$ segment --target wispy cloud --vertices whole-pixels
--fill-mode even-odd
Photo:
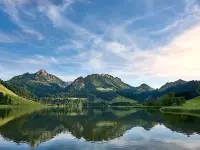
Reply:
[[[166,7],[159,10],[154,10],[144,15],[135,17],[127,20],[125,22],[123,25],[124,26],[128,26],[134,23],[135,22],[139,21],[140,20],[144,20],[144,19],[152,17],[158,15],[156,14],[164,13],[164,12],[172,10],[174,7],[175,6],[168,6],[170,7]]]
[[[130,13],[115,16],[115,12],[111,13],[112,7],[109,8],[108,16],[103,12],[99,12],[93,15],[91,12],[82,14],[81,11],[88,11],[87,7],[82,10],[73,7],[79,2],[85,2],[82,0],[65,0],[56,2],[48,0],[34,1],[34,9],[29,11],[26,7],[28,4],[28,0],[5,0],[4,5],[4,10],[10,17],[15,24],[21,29],[18,32],[25,34],[19,38],[15,31],[8,35],[6,31],[0,33],[0,43],[13,43],[21,41],[32,43],[32,36],[38,40],[37,47],[25,46],[31,49],[30,55],[19,56],[13,59],[19,67],[29,68],[28,65],[32,66],[32,70],[42,67],[47,67],[58,72],[57,75],[62,76],[66,76],[63,72],[69,71],[69,76],[85,75],[91,73],[109,73],[115,76],[118,76],[124,79],[130,79],[129,83],[138,82],[132,79],[144,80],[148,78],[185,78],[190,79],[195,77],[197,79],[200,74],[198,67],[200,65],[197,57],[199,53],[200,46],[198,40],[200,33],[199,29],[200,13],[199,3],[193,0],[186,0],[184,4],[185,8],[179,9],[175,9],[180,6],[170,2],[162,7],[156,7],[156,1],[142,1],[149,2],[145,8],[147,9],[146,14],[140,13],[133,15]],[[0,65],[5,64],[13,64],[12,59],[9,55],[8,60],[2,59]],[[33,24],[26,22],[28,15]],[[34,18],[39,23],[34,24]],[[162,22],[158,19],[167,20]],[[95,2],[93,2],[91,7],[93,7]],[[43,28],[38,28],[38,24]]]
[[[18,38],[17,37],[12,35],[8,35],[4,33],[0,33],[0,43],[13,43],[18,42]]]
[[[23,32],[36,37],[39,40],[43,40],[44,38],[44,36],[38,31],[37,31],[33,28],[27,25],[26,24],[20,17],[20,10],[23,5],[29,2],[26,0],[4,0],[4,11],[9,15],[13,22],[21,28]]]
[[[196,19],[199,15],[198,5],[194,2],[190,7],[190,14],[187,13],[188,5],[186,2],[186,7],[184,12],[184,16],[179,16],[181,17],[178,21],[173,22],[159,32],[166,32],[172,28],[176,28],[180,32],[175,32],[172,34],[170,42],[164,45],[160,45],[152,48],[142,49],[140,45],[145,43],[146,45],[154,43],[153,41],[146,37],[142,38],[131,32],[127,31],[127,25],[134,22],[132,21],[125,25],[124,24],[116,26],[107,27],[103,35],[95,35],[90,43],[90,47],[87,52],[82,53],[86,55],[79,55],[77,58],[82,65],[82,69],[86,69],[86,68],[92,72],[106,72],[111,74],[115,76],[119,76],[125,78],[132,76],[157,77],[173,78],[180,79],[178,78],[190,79],[199,78],[200,74],[198,67],[200,65],[197,57],[199,52],[200,46],[199,48],[198,38],[200,34],[198,20]],[[94,55],[90,55],[90,51],[95,53],[101,52],[101,57],[95,57]],[[93,41],[99,41],[96,43]],[[87,47],[83,47],[84,50]]]
[[[178,15],[178,19],[177,17],[173,22],[171,20],[168,25],[162,29],[157,31],[154,31],[150,34],[157,35],[169,32],[177,32],[173,30],[182,30],[183,28],[187,28],[193,24],[194,24],[199,21],[200,21],[200,17],[199,19],[200,13],[200,7],[196,2],[195,0],[190,0],[192,1],[185,0],[185,11],[182,13],[176,15]]]

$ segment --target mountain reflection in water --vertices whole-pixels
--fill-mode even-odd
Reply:
[[[60,149],[58,150],[67,149],[131,149],[200,149],[200,130],[199,126],[200,122],[200,118],[194,116],[182,115],[163,114],[158,111],[149,111],[130,109],[110,109],[112,108],[104,109],[96,108],[71,110],[66,108],[52,108],[48,109],[45,109],[31,113],[25,113],[18,116],[12,117],[17,111],[13,109],[0,110],[0,136],[0,149],[39,149]]]

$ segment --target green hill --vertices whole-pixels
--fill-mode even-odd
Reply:
[[[168,107],[164,107],[160,109],[162,112],[169,113],[187,114],[191,115],[200,116],[200,97],[197,97],[190,100],[187,100],[185,104],[183,104],[183,106]]]
[[[11,97],[11,104],[16,105],[26,105],[39,104],[35,102],[21,97],[17,95],[5,87],[1,84],[0,85],[0,92],[4,93],[3,94],[3,95],[7,95],[10,99]]]
[[[0,79],[0,84],[1,84],[8,89],[14,93],[20,96],[21,97],[28,99],[36,99],[31,93],[24,88],[22,87],[16,86],[8,82],[4,81]]]
[[[200,97],[196,97],[196,98],[191,99],[193,100],[189,100],[182,106],[185,108],[199,109],[200,109]]]

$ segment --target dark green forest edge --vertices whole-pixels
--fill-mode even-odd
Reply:
[[[147,84],[143,84],[138,87],[134,87],[129,85],[125,83],[119,78],[106,74],[93,74],[86,77],[78,77],[75,81],[71,82],[65,82],[53,75],[48,73],[43,69],[35,73],[26,73],[22,75],[16,76],[11,79],[7,81],[0,80],[0,107],[21,105],[26,106],[44,106],[44,104],[48,106],[60,106],[73,108],[80,107],[133,107],[145,109],[159,109],[163,112],[174,113],[181,113],[200,114],[200,81],[188,81],[180,80],[173,82],[167,83],[158,89],[154,89]]]

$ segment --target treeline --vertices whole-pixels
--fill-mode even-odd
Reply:
[[[55,105],[60,106],[60,105],[64,106],[73,107],[81,107],[87,103],[86,100],[79,98],[81,99],[68,99],[70,98],[62,99],[56,98],[54,99],[48,98],[47,98],[40,99],[40,102],[46,104]]]
[[[186,101],[184,97],[178,97],[175,95],[176,94],[172,92],[168,94],[161,97],[157,99],[152,98],[143,103],[143,105],[148,106],[179,106],[183,105]]]
[[[8,105],[12,104],[11,100],[12,101],[10,97],[8,95],[4,95],[1,91],[0,94],[0,104],[7,105]]]
[[[21,88],[17,86],[11,84],[0,79],[0,84],[1,84],[14,93],[24,98],[31,99],[36,99],[36,97],[35,97],[26,90],[23,88]]]

